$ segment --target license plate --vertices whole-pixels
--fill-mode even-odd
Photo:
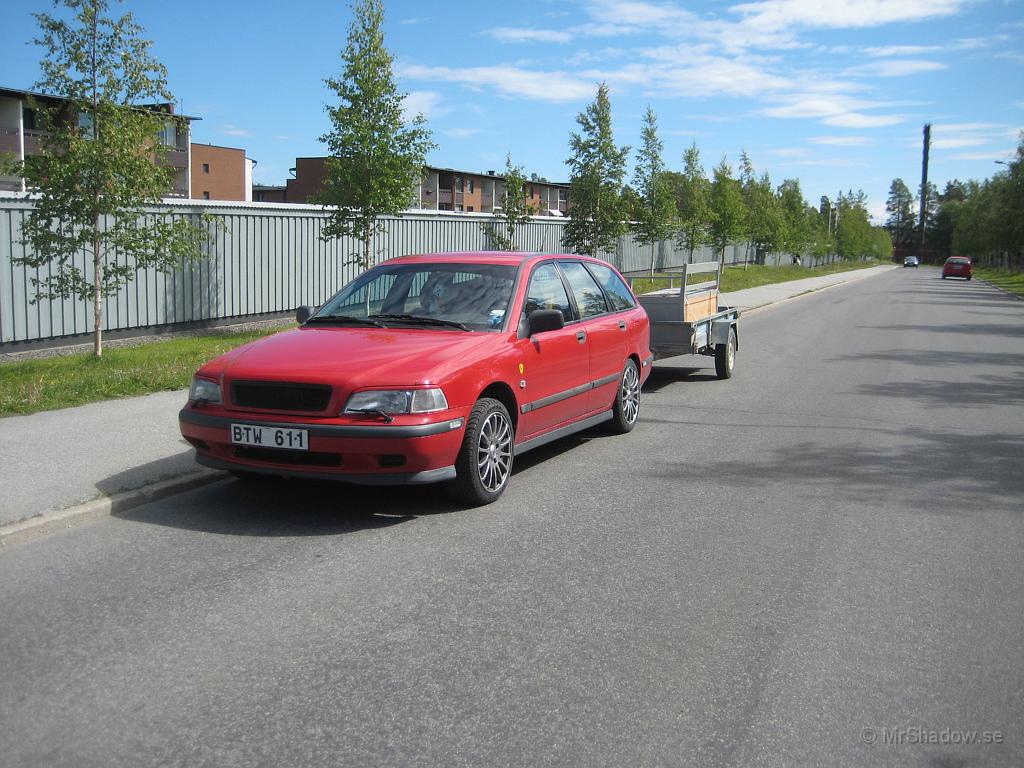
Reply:
[[[252,446],[298,450],[308,450],[308,430],[236,424],[230,424],[230,431],[231,443]]]

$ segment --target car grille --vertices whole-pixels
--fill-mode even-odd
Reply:
[[[246,382],[236,381],[231,384],[231,401],[236,406],[271,410],[290,411],[322,412],[328,407],[332,394],[330,385],[319,385],[272,382]]]

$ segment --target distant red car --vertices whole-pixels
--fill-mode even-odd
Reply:
[[[971,281],[973,274],[973,266],[971,260],[965,257],[949,257],[943,265],[941,276],[944,280],[947,277],[960,277]]]
[[[495,501],[509,483],[514,455],[604,421],[616,433],[629,432],[638,421],[641,387],[652,367],[648,318],[618,272],[604,261],[580,256],[488,252],[413,256],[390,260],[367,271],[315,311],[305,306],[297,312],[301,327],[249,343],[203,365],[194,376],[188,402],[179,415],[181,433],[195,448],[198,463],[235,472],[333,479],[366,484],[449,482],[459,498],[479,505]]]

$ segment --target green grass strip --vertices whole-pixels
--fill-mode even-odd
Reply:
[[[274,328],[252,332],[191,336],[127,347],[105,349],[102,358],[94,358],[92,352],[0,363],[0,417],[75,406],[91,402],[163,391],[187,388],[195,370],[207,361],[241,344],[281,330]]]
[[[755,265],[726,267],[723,273],[721,288],[722,292],[731,292],[766,285],[827,275],[882,265],[891,265],[890,261],[866,261],[846,262],[842,261],[818,267],[789,266],[765,266]],[[635,278],[633,282],[635,293],[642,293],[668,287],[667,281]],[[703,274],[693,275],[693,280],[700,282],[708,277]]]
[[[974,276],[1002,289],[1020,296],[1024,297],[1024,273],[1012,272],[1006,270],[977,267],[974,268]]]

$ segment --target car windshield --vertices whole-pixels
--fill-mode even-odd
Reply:
[[[355,319],[371,320],[390,327],[415,326],[455,330],[496,331],[501,329],[510,303],[516,270],[513,265],[421,262],[377,266],[358,278],[332,298],[317,313],[311,321],[329,322],[332,317],[343,317],[350,323]]]

